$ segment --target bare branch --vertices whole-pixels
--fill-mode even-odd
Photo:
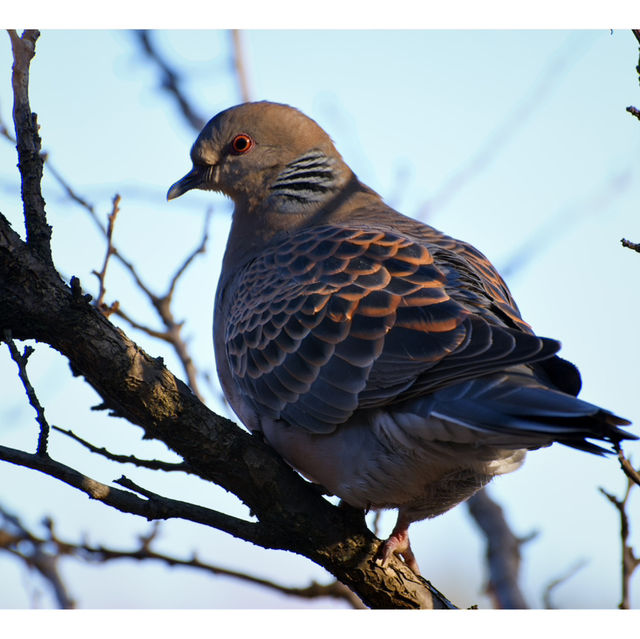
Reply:
[[[38,399],[34,389],[29,380],[26,369],[27,361],[30,356],[35,350],[31,347],[26,345],[22,356],[19,352],[12,339],[12,334],[10,329],[4,329],[4,339],[9,349],[12,358],[17,364],[19,371],[19,376],[25,389],[29,402],[36,411],[36,419],[40,427],[37,449],[37,455],[47,457],[47,447],[50,428],[44,414],[44,409]]]
[[[616,453],[622,469],[629,479],[636,484],[640,485],[640,473],[634,468],[629,460],[625,456],[620,446],[620,442],[614,442],[613,446]]]
[[[635,243],[623,238],[621,241],[622,246],[628,248],[637,252],[640,252],[640,243]]]
[[[32,534],[15,515],[9,514],[0,504],[0,547],[23,560],[28,566],[37,570],[51,587],[60,608],[69,609],[76,607],[75,601],[69,594],[65,585],[58,571],[58,565],[59,553],[53,554],[47,551],[46,542]]]
[[[21,38],[15,30],[9,30],[14,60],[12,78],[14,99],[13,116],[16,133],[19,169],[22,179],[22,195],[28,244],[48,265],[52,266],[51,247],[51,227],[47,224],[44,200],[42,196],[40,184],[43,170],[43,160],[41,156],[41,142],[38,132],[37,116],[30,111],[28,87],[30,63],[35,54],[35,44],[40,34],[38,30],[25,30]]]
[[[188,463],[184,462],[176,463],[166,462],[159,460],[147,460],[138,458],[132,455],[121,455],[112,453],[103,447],[98,447],[85,440],[69,430],[53,425],[52,428],[76,441],[92,452],[100,455],[112,461],[120,463],[130,463],[136,466],[154,470],[160,470],[170,472],[179,471],[189,473],[191,468]]]
[[[95,306],[108,317],[115,310],[114,305],[108,306],[104,303],[104,297],[106,292],[105,281],[107,268],[110,257],[114,254],[115,250],[113,246],[113,233],[116,217],[120,210],[119,205],[121,198],[117,193],[112,200],[112,210],[108,217],[107,235],[107,248],[102,268],[100,272],[92,271],[98,277],[99,283],[99,295],[95,302]]]
[[[580,559],[557,578],[553,579],[546,587],[543,593],[543,602],[545,609],[555,609],[551,596],[553,591],[559,586],[563,584],[575,575],[580,570],[587,565],[588,562],[584,559]]]
[[[270,536],[262,525],[244,520],[193,504],[164,497],[142,488],[124,476],[114,482],[128,489],[122,490],[99,482],[60,462],[0,445],[0,459],[47,474],[85,493],[90,497],[113,507],[119,511],[142,516],[149,520],[179,518],[213,527],[245,540],[267,547],[274,547]],[[143,499],[134,494],[131,489],[148,498]]]
[[[232,29],[230,32],[232,44],[233,63],[235,70],[235,76],[237,81],[242,102],[249,102],[251,98],[248,83],[241,36],[240,31],[236,29]]]
[[[141,331],[154,338],[165,341],[168,343],[172,343],[172,337],[168,331],[163,331],[154,329],[135,320],[128,315],[119,305],[114,306],[113,314],[125,320],[131,327]]]
[[[47,160],[47,169],[58,182],[70,199],[81,206],[89,215],[107,240],[107,251],[101,274],[96,273],[100,283],[97,305],[106,317],[115,314],[125,320],[133,327],[155,338],[163,340],[172,345],[182,364],[190,386],[199,399],[204,400],[197,381],[198,373],[181,334],[182,322],[176,322],[170,309],[171,299],[179,279],[196,256],[205,252],[208,239],[208,229],[213,209],[206,210],[203,234],[201,243],[177,270],[171,281],[168,292],[163,296],[155,295],[143,281],[133,263],[122,255],[113,241],[113,226],[118,210],[119,198],[114,202],[108,225],[104,225],[97,214],[94,206],[76,192],[57,169],[53,166],[47,154],[42,153],[42,158]],[[105,289],[104,277],[108,260],[112,256],[119,260],[134,280],[137,286],[147,297],[165,325],[166,331],[159,331],[134,320],[120,307],[120,303],[116,301],[107,306],[104,302]],[[7,139],[15,142],[0,120],[0,130]]]
[[[171,307],[173,296],[178,280],[184,273],[195,257],[205,252],[208,239],[208,228],[213,210],[208,208],[205,217],[202,240],[197,248],[191,253],[177,270],[170,283],[167,293],[161,296],[156,294],[144,283],[135,266],[117,251],[107,229],[107,238],[108,242],[107,255],[112,254],[116,256],[129,272],[140,290],[144,292],[165,326],[166,331],[157,331],[130,318],[117,302],[107,307],[108,311],[107,316],[113,313],[124,319],[133,327],[143,331],[153,337],[164,340],[172,345],[182,364],[190,387],[196,396],[203,402],[204,398],[200,392],[197,380],[197,371],[181,333],[183,322],[176,322]],[[112,230],[112,221],[110,225]]]
[[[640,110],[633,106],[629,106],[625,110],[640,120]],[[632,29],[632,32],[637,40],[640,45],[640,29]],[[640,57],[636,68],[638,75],[639,83],[640,81]]]
[[[519,571],[521,559],[520,548],[524,540],[520,539],[513,534],[506,521],[502,508],[490,498],[485,488],[474,495],[467,503],[470,514],[486,536],[487,544],[486,552],[490,575],[487,590],[494,600],[496,607],[506,609],[526,609],[528,606],[519,586]]]
[[[352,592],[339,582],[335,581],[325,585],[314,582],[305,587],[287,587],[275,582],[201,561],[195,554],[189,559],[183,559],[154,551],[151,547],[160,529],[157,520],[147,534],[139,537],[139,547],[129,550],[120,550],[109,548],[103,545],[93,545],[86,542],[78,543],[63,540],[56,534],[52,519],[45,519],[44,524],[47,531],[47,537],[39,536],[30,531],[14,516],[7,513],[0,504],[0,547],[19,557],[29,565],[37,568],[52,586],[61,607],[67,608],[76,606],[68,596],[57,571],[50,570],[51,566],[56,567],[59,559],[69,557],[96,563],[103,563],[125,559],[140,561],[159,561],[169,566],[178,566],[197,570],[217,576],[229,577],[278,592],[285,595],[310,599],[322,597],[329,597],[346,601],[354,608],[364,608],[363,604]]]
[[[182,80],[178,72],[172,68],[160,54],[152,40],[150,32],[146,30],[139,30],[134,32],[138,39],[143,51],[153,63],[157,65],[161,72],[161,87],[169,93],[176,101],[180,111],[185,119],[194,130],[199,132],[203,127],[206,120],[196,113],[193,107],[182,91],[180,87]]]
[[[630,609],[630,581],[633,573],[640,563],[640,557],[635,556],[633,548],[629,545],[628,541],[630,529],[628,516],[626,512],[626,507],[631,490],[634,485],[634,480],[630,477],[627,478],[627,486],[624,497],[620,500],[600,487],[600,491],[614,506],[618,511],[620,519],[620,532],[622,547],[622,583],[621,587],[622,593],[621,601],[618,607],[621,609]]]
[[[202,239],[200,245],[189,255],[181,266],[177,270],[171,281],[169,288],[165,296],[170,304],[177,283],[179,279],[197,256],[206,252],[206,247],[209,237],[209,226],[213,211],[211,207],[207,209],[204,222],[202,234]]]

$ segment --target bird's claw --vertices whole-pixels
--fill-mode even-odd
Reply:
[[[377,552],[376,561],[383,568],[387,567],[393,555],[399,555],[407,566],[417,575],[420,575],[419,566],[410,545],[408,531],[394,531],[387,540],[382,543]]]

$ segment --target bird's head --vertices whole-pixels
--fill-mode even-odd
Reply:
[[[221,112],[206,124],[191,149],[192,170],[169,188],[167,199],[171,200],[193,189],[213,190],[226,194],[235,201],[251,204],[267,201],[276,208],[284,209],[320,203],[334,194],[349,178],[351,174],[329,137],[315,122],[296,109],[286,105],[268,102],[244,103]]]

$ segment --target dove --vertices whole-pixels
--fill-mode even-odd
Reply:
[[[250,431],[258,433],[298,472],[353,507],[364,509],[398,509],[396,526],[378,551],[378,562],[385,568],[395,553],[418,575],[420,571],[407,533],[410,523],[442,514],[474,494],[496,476],[518,469],[529,451],[558,443],[593,453],[609,452],[599,444],[638,438],[619,427],[631,422],[577,397],[582,383],[577,367],[558,356],[559,341],[537,336],[522,318],[509,289],[490,261],[480,251],[388,206],[378,194],[358,180],[321,126],[295,108],[271,102],[252,102],[225,109],[206,124],[191,148],[192,169],[167,191],[168,201],[194,189],[217,191],[231,198],[235,206],[216,294],[213,331],[216,365],[223,392],[237,416]]]

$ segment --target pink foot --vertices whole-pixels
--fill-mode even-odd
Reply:
[[[408,531],[408,524],[401,523],[400,518],[388,539],[381,545],[378,554],[381,560],[382,567],[386,568],[393,554],[400,555],[406,565],[417,575],[421,575],[416,558],[411,549]]]

